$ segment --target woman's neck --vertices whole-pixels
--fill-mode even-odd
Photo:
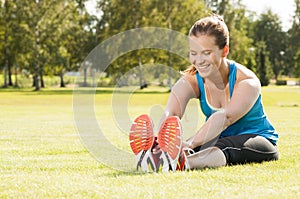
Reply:
[[[220,66],[216,72],[212,75],[206,78],[204,78],[208,81],[205,83],[209,83],[207,82],[214,84],[217,88],[222,89],[224,89],[228,83],[229,65],[229,61],[225,58],[224,58],[221,63]]]

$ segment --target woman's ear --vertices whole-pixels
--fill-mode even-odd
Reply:
[[[223,57],[227,57],[229,53],[229,47],[227,44],[223,49],[222,57],[223,55]]]

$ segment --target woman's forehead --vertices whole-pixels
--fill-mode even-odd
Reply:
[[[195,36],[190,36],[189,39],[189,44],[191,49],[198,50],[211,49],[217,47],[217,45],[215,43],[215,37],[206,35],[198,35],[197,37]]]

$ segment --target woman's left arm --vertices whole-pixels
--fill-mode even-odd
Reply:
[[[210,117],[201,128],[194,136],[189,139],[185,145],[191,148],[195,148],[196,147],[204,144],[208,142],[218,136],[229,126],[234,123],[246,114],[252,107],[256,101],[260,93],[261,88],[260,83],[256,76],[252,77],[251,76],[237,81],[235,85],[233,94],[229,103],[222,109],[214,113]]]

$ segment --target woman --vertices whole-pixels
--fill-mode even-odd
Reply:
[[[221,17],[215,15],[201,19],[194,24],[190,30],[189,34],[190,54],[191,67],[184,71],[183,76],[174,86],[170,95],[162,120],[164,121],[158,134],[158,145],[151,150],[156,153],[161,149],[163,153],[164,159],[168,162],[170,169],[174,170],[179,155],[181,152],[179,169],[199,169],[207,167],[218,167],[233,164],[240,164],[250,162],[260,162],[278,159],[278,152],[276,146],[278,135],[266,116],[263,109],[261,95],[261,87],[260,82],[254,73],[245,67],[226,58],[229,52],[229,30]],[[180,119],[183,115],[188,101],[193,98],[199,98],[201,109],[206,117],[206,121],[200,129],[190,138],[184,142],[181,141],[181,128]],[[145,117],[144,124],[148,128],[148,132],[151,138],[148,144],[153,141],[150,127],[152,124],[150,118]],[[131,136],[135,135],[137,125],[136,120],[132,127]],[[150,154],[147,159],[153,161],[154,156]],[[145,148],[144,153],[150,148]],[[180,147],[181,151],[176,149]],[[142,161],[143,157],[138,159]]]

